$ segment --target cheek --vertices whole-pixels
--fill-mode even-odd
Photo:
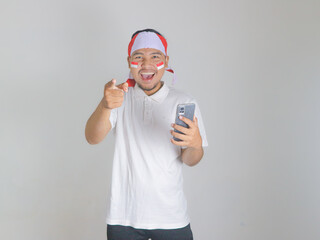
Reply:
[[[161,79],[163,77],[164,73],[164,68],[159,70],[158,69],[157,75],[156,75],[158,79],[159,77]]]
[[[131,73],[133,76],[137,76],[139,73],[140,67],[136,68],[130,68]]]
[[[130,68],[132,69],[136,69],[140,67],[141,65],[141,63],[137,61],[131,61],[130,64]]]

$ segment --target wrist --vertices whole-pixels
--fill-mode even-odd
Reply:
[[[202,139],[199,133],[199,136],[196,141],[195,141],[193,146],[190,146],[195,150],[202,150]]]
[[[99,110],[102,111],[111,111],[112,109],[107,107],[106,104],[106,103],[103,98],[98,106]]]

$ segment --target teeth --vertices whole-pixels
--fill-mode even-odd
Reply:
[[[153,75],[155,73],[142,73],[142,75]]]

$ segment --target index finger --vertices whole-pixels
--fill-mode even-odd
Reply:
[[[116,86],[117,88],[127,92],[128,90],[128,84],[129,83],[126,82],[122,83]]]

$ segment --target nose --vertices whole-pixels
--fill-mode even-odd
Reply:
[[[143,67],[145,67],[151,64],[151,59],[146,58],[144,59],[143,60],[143,61],[141,65]]]

